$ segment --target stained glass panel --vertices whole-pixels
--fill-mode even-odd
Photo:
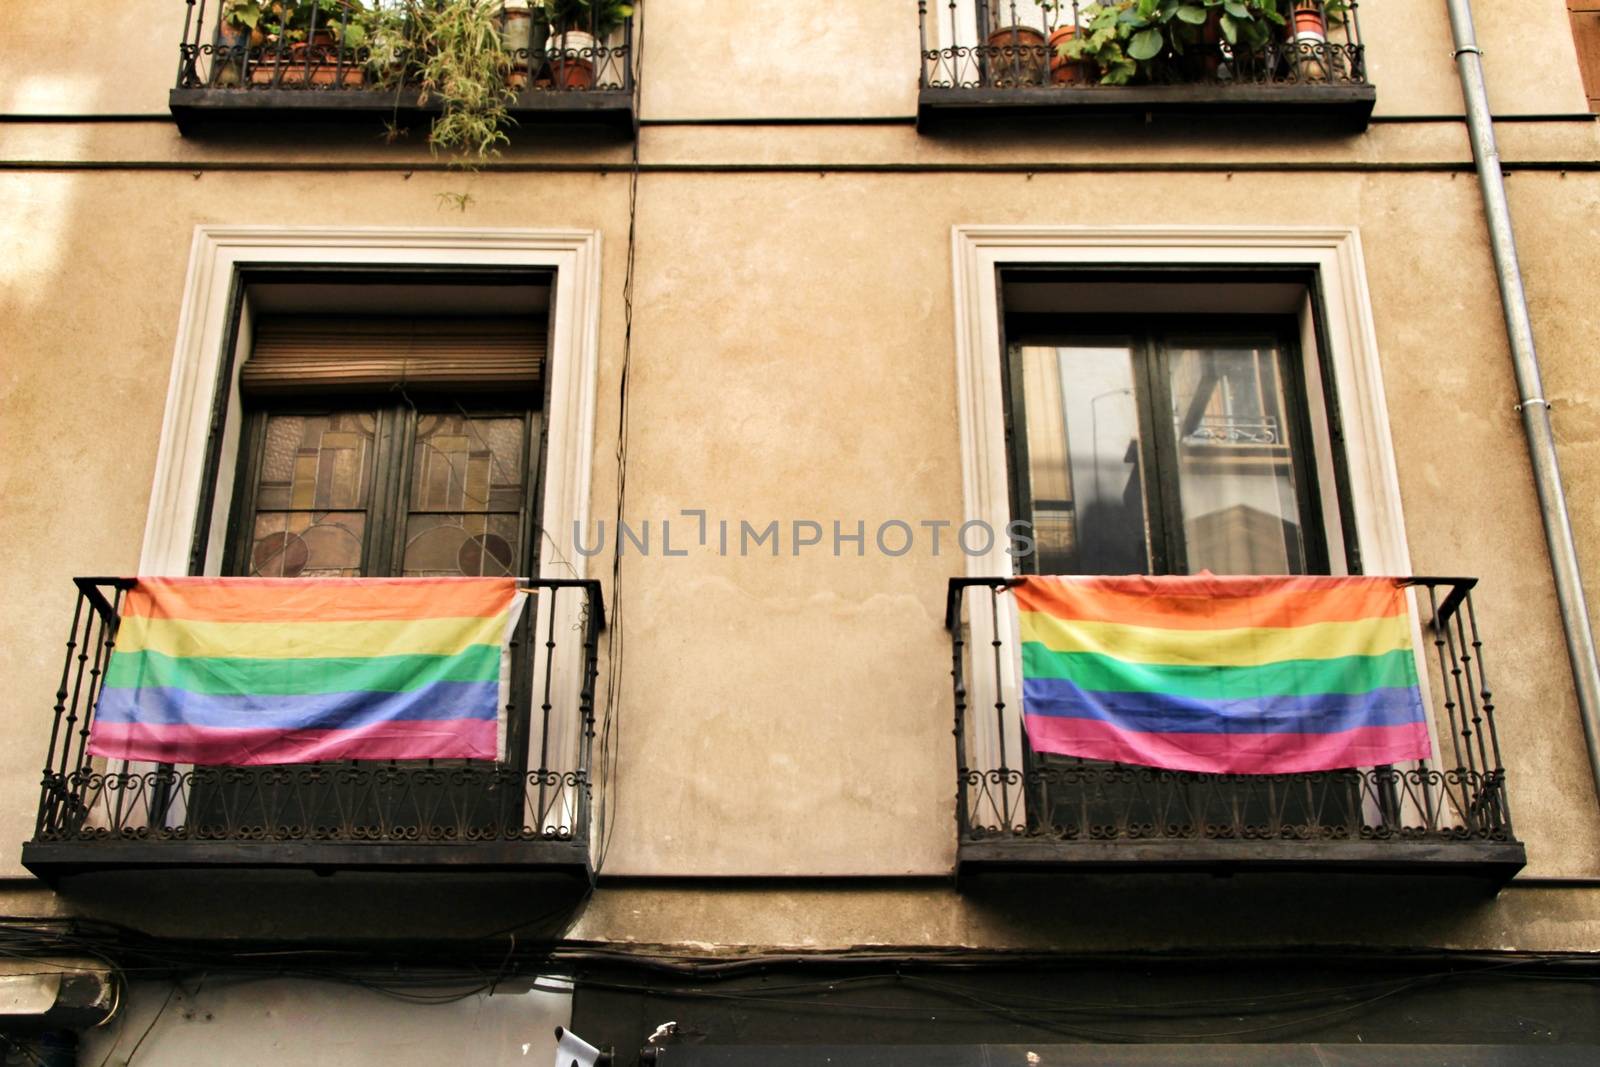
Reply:
[[[526,497],[527,422],[524,418],[438,414],[419,417],[412,459],[411,487],[402,570],[405,576],[504,575],[518,573],[523,555],[521,530]]]
[[[268,415],[256,496],[248,574],[279,577],[358,576],[362,573],[363,548],[371,499],[376,415],[371,412],[343,412],[321,415]]]

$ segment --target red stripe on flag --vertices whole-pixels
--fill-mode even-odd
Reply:
[[[217,728],[186,725],[95,722],[88,751],[93,755],[135,761],[241,766],[304,763],[345,759],[377,760],[450,758],[497,760],[497,721],[462,719],[458,720],[394,720],[348,730],[290,730]]]
[[[1035,751],[1176,770],[1216,773],[1263,774],[1307,772],[1382,765],[1430,758],[1431,750],[1426,723],[1363,727],[1329,734],[1274,733],[1144,733],[1121,730],[1100,720],[1030,715],[1025,717],[1028,738]]]

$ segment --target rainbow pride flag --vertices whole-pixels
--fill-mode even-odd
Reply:
[[[405,579],[139,578],[123,600],[116,641],[92,720],[89,751],[96,756],[142,761],[215,765],[263,765],[343,759],[502,758],[509,675],[507,645],[523,601],[514,578],[441,578]]]
[[[1205,574],[1173,577],[1026,577],[1014,589],[1019,622],[1026,732],[1035,751],[1179,770],[1257,775],[1379,765],[1428,758],[1431,749],[1418,682],[1407,596],[1401,579],[1378,577],[1226,577]]]

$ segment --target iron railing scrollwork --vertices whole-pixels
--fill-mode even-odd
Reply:
[[[1097,88],[1106,74],[1094,62],[1071,59],[1061,50],[1072,37],[1088,34],[1094,11],[1089,0],[1040,3],[1027,0],[919,0],[920,89],[968,89]],[[1282,0],[1283,26],[1269,23],[1265,42],[1254,47],[1229,40],[1221,25],[1223,8],[1209,9],[1205,25],[1183,28],[1191,42],[1180,50],[1170,45],[1142,66],[1133,83],[1151,85],[1364,86],[1368,84],[1364,47],[1361,38],[1359,3],[1331,6],[1323,0]]]
[[[1514,842],[1493,699],[1485,671],[1482,640],[1471,594],[1476,578],[1408,578],[1424,621],[1424,659],[1438,745],[1435,759],[1404,766],[1382,766],[1323,772],[1255,775],[1193,773],[1038,754],[1029,751],[1019,723],[1016,694],[1003,683],[1016,654],[1004,620],[1011,608],[1007,593],[1015,578],[957,578],[950,581],[946,620],[951,639],[957,763],[957,819],[960,842],[1047,840],[1056,842],[1253,841],[1393,843],[1398,849],[1411,842]]]
[[[253,24],[244,25],[225,0],[187,0],[175,88],[182,90],[222,90],[243,93],[279,90],[338,93],[371,93],[394,99],[397,91],[420,89],[422,60],[406,30],[404,6],[388,0],[312,0],[252,7]],[[633,19],[629,16],[611,20],[604,4],[587,5],[587,16],[569,24],[552,25],[538,12],[500,7],[501,50],[507,58],[507,94],[632,91]]]
[[[259,767],[122,765],[89,755],[88,744],[98,692],[114,647],[122,599],[132,579],[81,577],[54,712],[34,837],[35,842],[149,842],[154,860],[163,842],[300,842],[470,845],[490,842],[586,841],[588,837],[599,635],[604,626],[604,606],[598,581],[572,579],[530,580],[527,608],[510,652],[539,689],[514,685],[509,717],[527,740],[527,758],[513,753],[505,764],[450,760],[364,761]]]

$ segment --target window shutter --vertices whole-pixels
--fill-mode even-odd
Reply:
[[[543,317],[443,318],[361,318],[322,316],[270,316],[256,323],[252,353],[241,369],[241,390],[254,395],[279,395],[291,393],[363,391],[400,385],[422,390],[530,392],[537,389],[547,346],[547,324]]]
[[[1591,110],[1600,112],[1600,0],[1568,0],[1578,60]]]

